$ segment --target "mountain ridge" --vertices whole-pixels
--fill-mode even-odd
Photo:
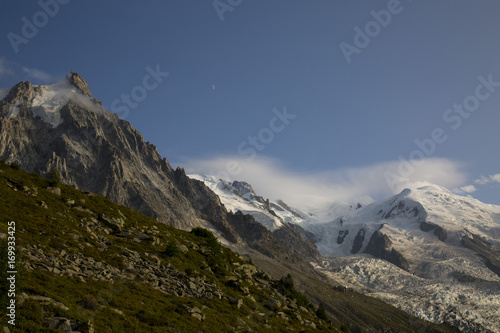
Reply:
[[[380,298],[413,314],[429,320],[452,323],[462,329],[474,331],[477,324],[496,333],[494,327],[500,323],[500,318],[493,308],[500,306],[494,295],[500,291],[500,277],[498,273],[500,253],[499,245],[500,206],[485,204],[475,199],[459,196],[442,187],[433,185],[405,189],[399,193],[364,206],[343,204],[338,208],[330,206],[325,211],[294,208],[281,201],[271,202],[264,205],[257,194],[241,195],[239,189],[241,182],[230,182],[209,176],[191,175],[197,179],[201,179],[220,196],[221,200],[232,210],[240,210],[252,215],[270,230],[279,230],[278,223],[270,224],[265,214],[269,215],[268,206],[272,207],[282,226],[288,221],[311,234],[309,238],[316,244],[323,257],[323,263],[316,265],[317,269],[355,289]],[[430,312],[425,308],[430,301],[434,306]],[[338,216],[334,219],[331,212],[338,212]],[[396,284],[387,282],[396,280],[403,281]],[[325,218],[333,219],[325,222]]]

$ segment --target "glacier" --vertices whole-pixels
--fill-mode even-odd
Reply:
[[[359,292],[381,299],[415,316],[438,323],[446,322],[464,331],[477,332],[500,332],[500,274],[494,270],[500,259],[500,206],[486,204],[472,198],[457,195],[442,187],[433,185],[405,189],[400,193],[365,206],[338,202],[322,207],[291,207],[281,200],[269,201],[256,194],[248,183],[242,182],[232,182],[205,175],[189,175],[194,178],[202,181],[216,193],[228,210],[239,211],[251,215],[272,232],[285,224],[297,224],[313,235],[315,243],[322,256],[322,263],[313,263],[316,269],[332,279]]]

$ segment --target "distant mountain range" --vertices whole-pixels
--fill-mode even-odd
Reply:
[[[276,279],[289,272],[296,278],[297,286],[314,300],[325,304],[330,313],[341,316],[335,309],[335,302],[320,290],[335,285],[374,295],[416,316],[439,323],[446,322],[465,330],[499,332],[500,314],[494,310],[500,308],[500,207],[455,195],[445,189],[435,186],[405,190],[399,194],[363,207],[359,204],[333,204],[325,208],[291,207],[282,201],[271,201],[255,193],[250,184],[240,181],[231,182],[204,175],[187,175],[182,168],[173,169],[165,158],[128,123],[103,108],[101,103],[94,98],[85,80],[76,73],[70,73],[65,81],[47,86],[34,86],[29,82],[21,82],[12,88],[0,90],[0,159],[17,164],[25,171],[47,176],[55,169],[59,170],[63,182],[82,190],[100,194],[176,228],[190,230],[194,227],[204,227],[214,231],[223,245],[251,258],[255,264]],[[364,331],[363,325],[359,324],[357,329]]]
[[[315,243],[324,260],[317,268],[333,278],[340,280],[354,289],[371,294],[425,319],[440,322],[446,321],[467,331],[487,329],[497,333],[500,326],[500,299],[496,296],[500,295],[500,206],[485,204],[475,199],[459,196],[441,187],[434,185],[404,190],[399,194],[367,205],[336,203],[321,209],[291,207],[282,201],[270,201],[256,194],[250,184],[238,181],[230,182],[210,176],[189,175],[193,178],[201,180],[219,196],[228,210],[250,214],[275,234],[286,228],[298,228],[303,237]]]

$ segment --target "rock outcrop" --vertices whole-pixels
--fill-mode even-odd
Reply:
[[[392,263],[405,270],[409,270],[409,265],[408,261],[404,258],[402,254],[392,247],[392,243],[390,239],[379,230],[373,233],[365,250],[366,253],[373,255],[378,258],[387,260]]]

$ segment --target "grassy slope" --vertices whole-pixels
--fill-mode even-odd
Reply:
[[[69,253],[80,253],[120,268],[123,264],[119,257],[124,255],[122,248],[128,248],[148,257],[155,255],[161,258],[162,264],[168,263],[180,271],[196,277],[203,276],[218,286],[222,293],[230,297],[238,297],[244,299],[244,305],[239,309],[224,299],[197,299],[168,295],[142,283],[141,279],[109,282],[88,279],[84,281],[78,277],[61,276],[42,269],[28,270],[18,277],[18,295],[22,292],[32,295],[46,296],[64,304],[70,310],[63,310],[56,306],[31,300],[25,302],[17,308],[16,329],[9,325],[12,332],[50,332],[42,324],[45,317],[60,316],[77,321],[91,320],[97,332],[222,332],[254,330],[261,332],[270,332],[308,329],[295,318],[293,311],[285,312],[290,320],[282,320],[271,310],[265,307],[265,302],[276,289],[267,289],[242,281],[242,285],[248,288],[255,301],[248,299],[239,289],[228,286],[227,280],[231,278],[233,269],[239,265],[248,264],[242,257],[224,248],[216,258],[203,250],[207,248],[206,240],[191,233],[172,228],[123,206],[116,205],[104,197],[82,192],[66,185],[59,185],[62,191],[61,196],[48,192],[49,181],[36,175],[30,175],[0,162],[0,232],[7,233],[7,221],[16,221],[17,250],[32,244],[56,256],[63,250]],[[81,220],[100,215],[119,218],[124,216],[125,224],[124,230],[143,232],[154,231],[160,243],[154,245],[151,241],[134,242],[131,237],[120,238],[101,232],[96,233],[110,240],[112,244],[104,250],[88,232],[81,227]],[[189,249],[169,258],[162,253],[171,239]],[[310,311],[302,314],[302,319],[322,323],[322,328],[313,331],[333,331],[333,327],[317,318],[311,305]],[[201,321],[189,315],[182,306],[186,305],[202,309],[206,319]],[[7,319],[3,310],[1,316],[4,327]],[[68,206],[67,200],[74,200],[74,204]],[[42,201],[47,205],[47,209],[42,207]]]

